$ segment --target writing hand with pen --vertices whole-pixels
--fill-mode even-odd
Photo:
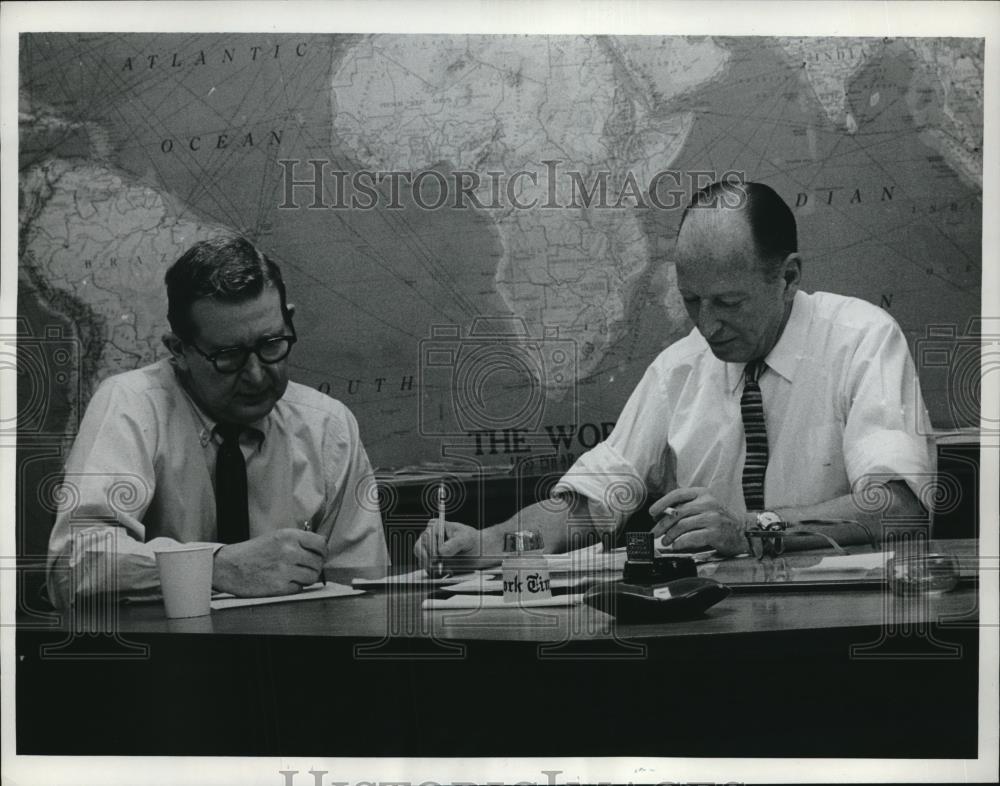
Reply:
[[[241,597],[257,597],[297,593],[307,586],[320,579],[327,556],[327,543],[326,538],[301,526],[284,528],[242,542],[229,544],[216,551],[213,563],[213,588]]]
[[[466,525],[446,521],[446,491],[443,481],[438,488],[437,517],[429,521],[427,527],[421,534],[414,547],[414,552],[420,566],[426,570],[430,578],[434,579],[442,577],[451,572],[446,567],[447,560],[454,556],[473,553],[477,544],[476,530]]]
[[[443,485],[438,489],[438,516],[430,520],[414,546],[414,553],[420,566],[426,570],[430,578],[435,579],[446,575],[468,571],[497,564],[500,557],[483,556],[483,532],[467,525],[446,520],[445,493]]]
[[[652,531],[654,538],[662,537],[663,546],[670,546],[675,550],[693,550],[714,548],[723,556],[733,556],[746,551],[745,531],[749,520],[746,515],[733,513],[718,501],[707,488],[702,487],[677,488],[659,499],[649,509],[650,516],[657,522]]]
[[[318,579],[324,586],[326,585],[325,568],[326,550],[324,542],[323,557],[324,562],[320,569]],[[314,532],[311,520],[307,519],[301,522],[300,529],[306,532],[310,533]]]
[[[502,559],[502,550],[498,544],[494,544],[490,533],[460,523],[439,519],[432,519],[413,547],[419,566],[427,570],[429,578],[441,578],[447,575],[455,575],[498,565]]]

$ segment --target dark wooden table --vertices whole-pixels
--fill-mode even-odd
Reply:
[[[160,603],[106,608],[48,627],[39,620],[22,618],[18,633],[18,752],[29,753],[418,756],[579,755],[975,757],[979,665],[977,587],[970,581],[940,595],[897,596],[875,579],[859,589],[795,585],[821,554],[789,554],[765,572],[777,582],[764,590],[735,592],[700,618],[663,624],[625,625],[587,606],[518,609],[422,610],[427,588],[373,590],[358,596],[224,610],[191,620],[166,620]],[[958,554],[967,578],[976,571],[976,541],[941,541],[928,548]],[[716,575],[735,581],[764,577],[760,563],[746,559],[719,564]],[[528,717],[547,734],[521,733]],[[328,577],[346,583],[349,572]]]

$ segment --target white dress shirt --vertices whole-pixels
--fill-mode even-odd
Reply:
[[[104,380],[90,401],[66,465],[63,498],[50,539],[48,584],[53,600],[65,603],[71,594],[107,591],[116,586],[121,597],[157,595],[159,580],[154,551],[194,542],[217,544],[214,484],[215,461],[221,440],[213,421],[196,405],[182,385],[170,359]],[[328,538],[328,567],[385,566],[388,558],[374,477],[352,413],[341,402],[292,381],[271,412],[241,435],[241,448],[246,461],[251,538],[285,527],[299,527],[308,519],[314,531]]]
[[[772,509],[817,504],[859,490],[858,481],[903,479],[920,499],[935,470],[935,451],[929,422],[905,336],[890,315],[865,301],[822,292],[810,294],[798,291],[784,331],[768,356],[760,380],[769,446],[769,460],[765,480],[765,506]],[[744,365],[717,359],[697,329],[664,350],[653,362],[630,397],[608,439],[580,457],[553,490],[573,490],[591,500],[610,524],[619,524],[641,504],[647,490],[657,497],[675,488],[703,486],[735,514],[746,512],[742,488],[745,440],[740,410]]]

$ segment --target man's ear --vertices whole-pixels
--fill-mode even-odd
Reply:
[[[167,332],[162,337],[162,342],[169,352],[179,368],[185,371],[187,370],[187,360],[184,350],[184,342],[171,332]]]
[[[784,261],[781,276],[785,286],[785,296],[787,300],[791,300],[798,289],[801,279],[801,258],[798,253],[792,253],[787,256]]]

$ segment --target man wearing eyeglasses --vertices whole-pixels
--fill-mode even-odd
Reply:
[[[171,357],[146,367],[109,378],[98,388],[89,404],[66,465],[65,494],[50,540],[48,585],[53,601],[62,606],[75,596],[117,590],[121,597],[155,596],[160,588],[154,552],[192,543],[214,543],[213,587],[241,597],[295,593],[318,579],[325,567],[384,566],[388,560],[371,467],[358,433],[357,421],[343,403],[288,380],[287,359],[297,339],[280,269],[244,238],[226,238],[195,243],[166,273],[170,331],[163,339]]]

